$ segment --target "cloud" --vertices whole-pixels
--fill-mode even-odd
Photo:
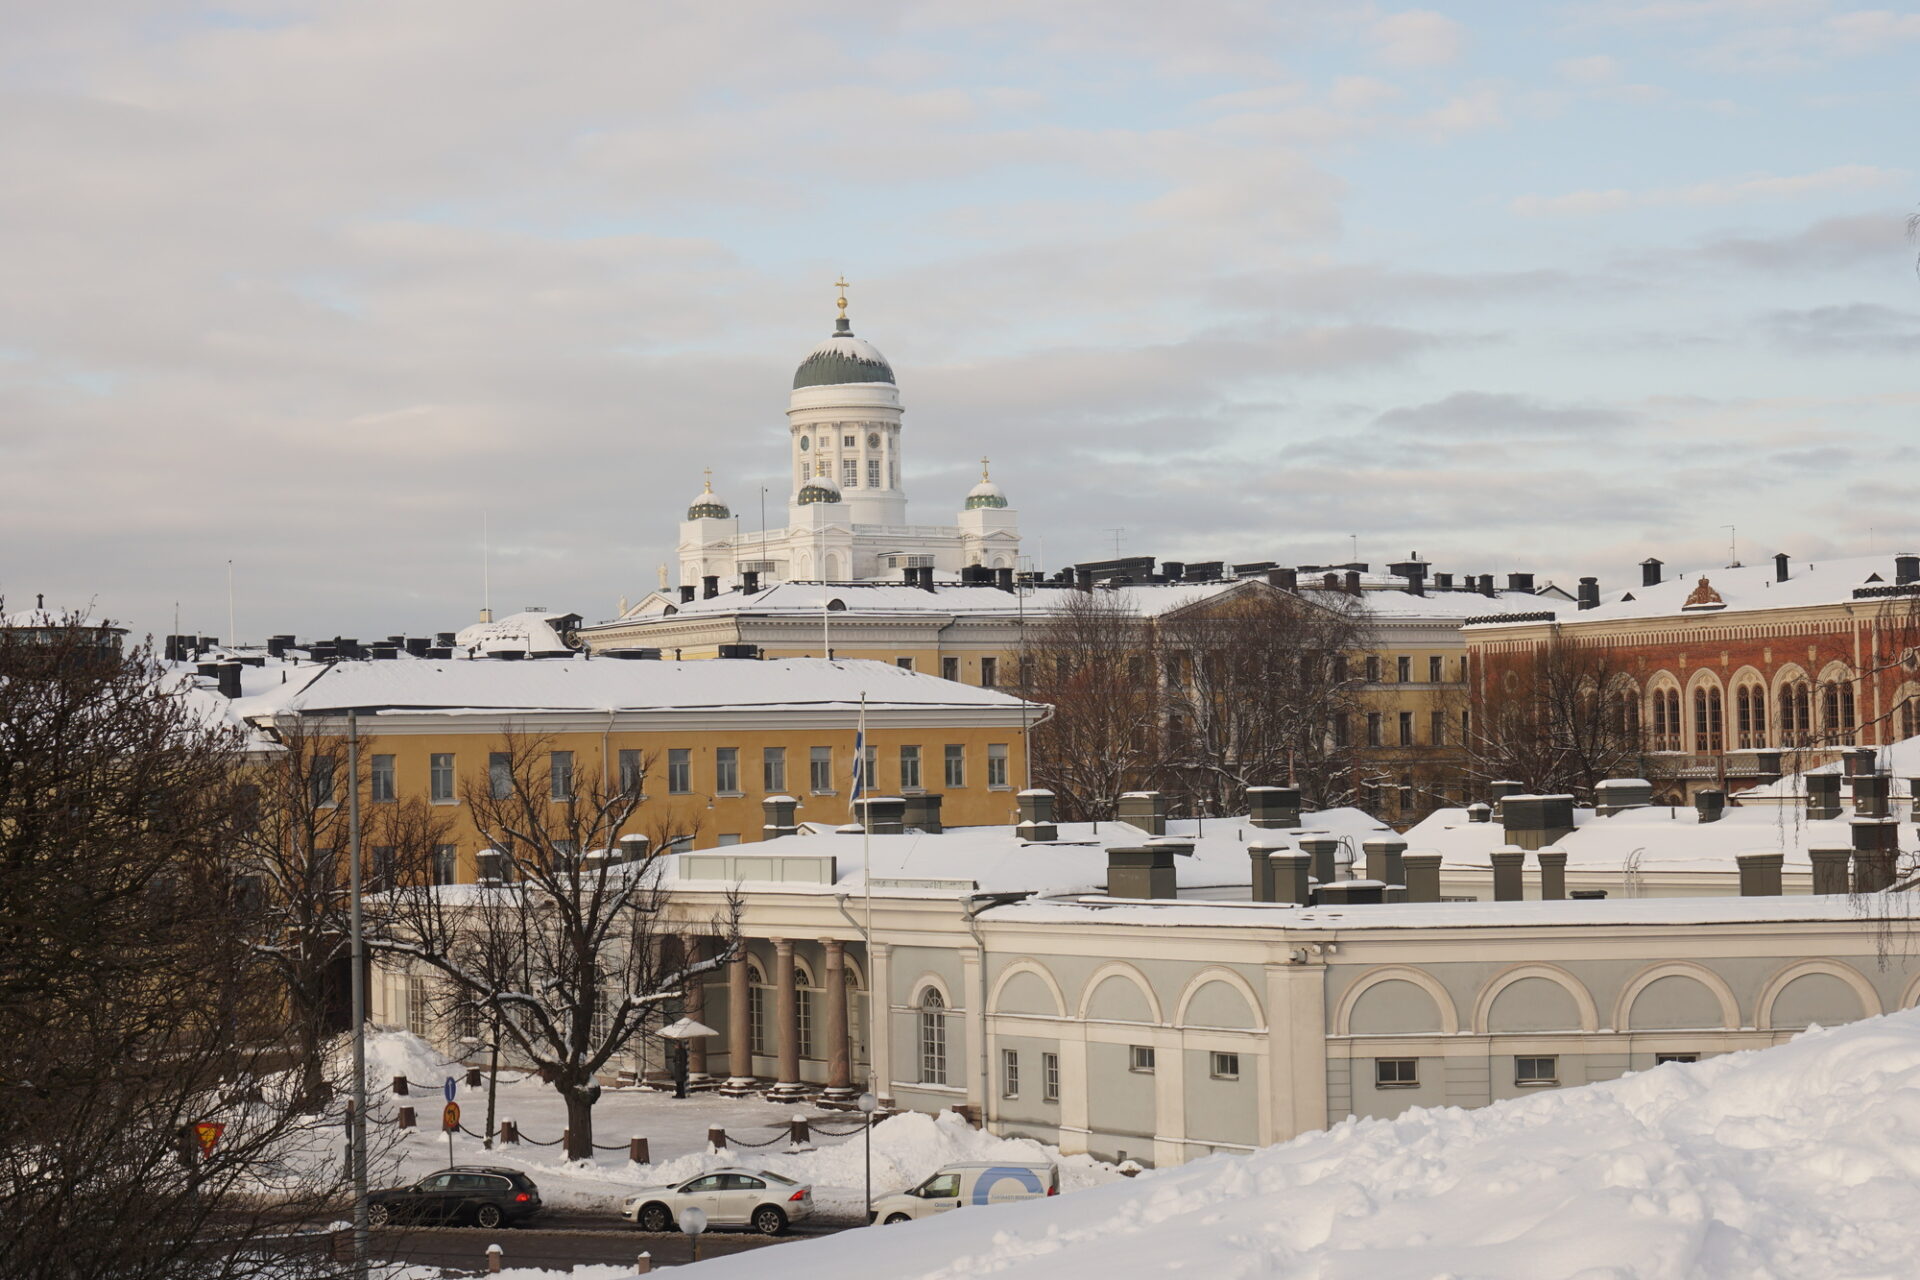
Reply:
[[[1388,410],[1375,418],[1375,426],[1388,432],[1471,440],[1506,437],[1534,440],[1619,431],[1642,420],[1639,415],[1609,407],[1550,405],[1534,397],[1504,393],[1462,391],[1433,402]]]
[[[1386,65],[1407,68],[1435,67],[1450,63],[1459,57],[1465,45],[1466,31],[1460,24],[1432,10],[1409,10],[1383,17],[1372,23],[1367,33],[1377,59]]]
[[[1920,354],[1920,312],[1899,310],[1873,303],[1855,303],[1774,311],[1763,317],[1762,323],[1781,344],[1804,351],[1823,352],[1839,351]]]
[[[1510,208],[1523,216],[1586,215],[1638,207],[1723,205],[1796,198],[1825,193],[1879,190],[1903,182],[1908,171],[1861,164],[1849,164],[1798,175],[1761,174],[1737,179],[1721,179],[1679,187],[1632,190],[1623,189],[1585,190],[1554,196],[1524,195],[1512,200]]]
[[[1589,87],[1611,84],[1623,78],[1623,71],[1619,60],[1609,55],[1597,54],[1577,58],[1563,59],[1555,64],[1555,68],[1560,77],[1572,84]]]

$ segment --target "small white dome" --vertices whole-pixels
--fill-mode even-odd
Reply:
[[[688,508],[687,519],[692,520],[707,518],[730,519],[732,514],[727,505],[713,493],[710,479],[708,479],[701,494],[697,495]]]
[[[983,458],[982,479],[968,493],[964,506],[967,510],[986,508],[1007,508],[1009,503],[1003,491],[990,479],[987,467],[987,459]]]

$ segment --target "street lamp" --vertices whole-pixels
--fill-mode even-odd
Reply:
[[[878,1106],[878,1098],[871,1092],[863,1092],[859,1097],[856,1105],[865,1117],[864,1135],[865,1151],[865,1202],[870,1224],[873,1217],[871,1183],[871,1136],[873,1124],[873,1118]]]
[[[708,1225],[707,1216],[704,1210],[695,1205],[681,1210],[677,1218],[681,1231],[689,1237],[692,1262],[698,1262],[698,1238]]]
[[[675,1083],[675,1098],[684,1100],[688,1095],[688,1041],[718,1035],[714,1029],[687,1017],[683,1017],[663,1028],[658,1034],[669,1043],[669,1068]]]

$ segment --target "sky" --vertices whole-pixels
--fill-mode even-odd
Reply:
[[[1920,548],[1920,505],[1911,500],[1920,396],[1920,283],[1905,220],[1920,207],[1920,7],[1857,8],[1814,0],[1610,0],[1437,6],[1137,0],[667,4],[621,0],[244,0],[223,4],[0,0],[0,596],[87,608],[145,631],[366,636],[459,628],[481,608],[485,560],[496,614],[533,604],[601,619],[655,587],[704,470],[751,529],[763,486],[776,528],[788,493],[785,405],[794,365],[832,329],[834,278],[846,275],[855,330],[887,353],[906,402],[905,481],[915,522],[946,522],[989,455],[1040,569],[1121,554],[1295,563],[1424,555],[1436,568],[1630,584],[1648,554],[1689,570],[1786,551],[1798,559]]]

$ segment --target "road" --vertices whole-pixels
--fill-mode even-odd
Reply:
[[[476,1274],[488,1272],[487,1249],[495,1243],[502,1247],[504,1266],[567,1270],[582,1264],[633,1264],[642,1251],[649,1254],[656,1269],[690,1262],[692,1241],[679,1233],[648,1233],[628,1228],[604,1229],[604,1219],[600,1230],[549,1226],[488,1231],[475,1228],[395,1228],[370,1232],[371,1258],[378,1261],[444,1268],[446,1274]],[[728,1231],[705,1233],[699,1240],[699,1257],[706,1258],[779,1245],[797,1239],[827,1234],[841,1228],[799,1229],[783,1237],[766,1237],[748,1232]],[[337,1231],[329,1237],[334,1257],[344,1261],[350,1256],[351,1232]],[[314,1243],[324,1248],[329,1236],[317,1236]]]

